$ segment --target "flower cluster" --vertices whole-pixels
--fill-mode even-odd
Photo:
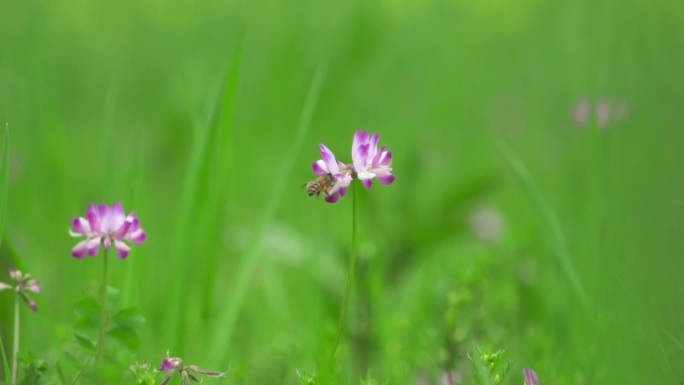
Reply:
[[[625,100],[618,98],[608,98],[604,97],[600,98],[593,104],[590,99],[585,97],[578,101],[573,112],[573,117],[576,124],[579,128],[585,128],[592,120],[592,108],[595,112],[595,120],[600,130],[605,131],[610,128],[613,124],[619,124],[629,119],[629,107]]]
[[[18,270],[12,269],[9,274],[11,279],[15,281],[16,285],[13,286],[4,282],[0,282],[0,291],[14,289],[17,293],[27,304],[33,312],[37,312],[37,303],[26,293],[29,292],[37,293],[43,291],[38,280],[32,279],[30,273],[24,274]]]
[[[321,159],[312,163],[313,172],[320,177],[306,185],[309,195],[325,193],[325,200],[330,203],[335,203],[345,194],[353,179],[359,179],[367,189],[371,188],[373,177],[382,183],[388,185],[394,181],[395,177],[391,172],[392,152],[387,150],[385,145],[378,150],[379,135],[375,133],[371,134],[365,131],[357,131],[354,135],[351,152],[352,164],[345,164],[337,160],[334,154],[324,145],[320,143]]]
[[[179,373],[182,385],[188,385],[191,379],[193,382],[202,383],[201,377],[199,380],[196,375],[204,375],[216,378],[221,378],[225,376],[226,372],[221,372],[205,370],[193,365],[184,366],[182,363],[182,359],[175,357],[168,357],[168,352],[166,357],[164,358],[158,370],[167,372],[166,376],[160,385],[166,385],[175,373]]]
[[[139,244],[145,242],[146,232],[140,226],[140,222],[133,212],[126,216],[121,202],[110,206],[103,204],[95,205],[91,203],[84,217],[73,217],[70,234],[75,237],[86,237],[72,249],[72,255],[77,258],[82,258],[86,255],[97,256],[100,244],[104,245],[105,249],[109,249],[113,241],[119,257],[123,259],[127,257],[131,249],[124,241]]]

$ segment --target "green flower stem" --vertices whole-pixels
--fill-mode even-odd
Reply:
[[[107,323],[107,299],[108,277],[108,249],[104,249],[103,272],[103,281],[101,301],[101,318],[99,338],[98,345],[98,363],[101,365],[103,361],[104,349],[105,330]]]
[[[332,355],[334,358],[342,332],[344,322],[350,298],[354,272],[355,270],[355,265],[357,245],[357,214],[356,189],[356,183],[352,183],[351,189],[352,201],[352,227],[351,250],[347,283],[337,330],[336,337],[334,342]]]
[[[18,292],[15,296],[14,323],[13,347],[12,360],[13,358],[12,369],[12,383],[15,384],[17,383],[18,359],[19,346],[20,324],[20,297]]]

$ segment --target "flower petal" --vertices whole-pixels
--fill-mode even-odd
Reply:
[[[382,151],[375,154],[375,155],[370,163],[370,168],[375,168],[379,166],[387,166],[391,164],[392,156],[392,155],[391,151]]]
[[[88,252],[88,246],[89,240],[84,240],[80,242],[77,245],[72,248],[72,256],[79,259],[83,258]]]
[[[109,235],[105,235],[103,241],[103,245],[106,250],[107,250],[110,248],[111,244],[111,239]]]
[[[98,205],[96,208],[93,204],[90,204],[88,211],[86,213],[86,217],[89,223],[90,228],[93,233],[98,233],[98,234],[102,232],[102,226],[99,214],[102,205]],[[106,208],[106,205],[103,206]]]
[[[539,381],[535,371],[529,368],[524,368],[526,369],[523,369],[524,376],[524,380],[526,385],[539,385]]]
[[[329,203],[336,203],[340,198],[340,193],[338,192],[333,193],[335,194],[326,195],[325,197],[325,201]]]
[[[164,370],[168,371],[176,369],[181,363],[183,361],[179,358],[173,357],[174,358],[169,357],[165,357],[162,362],[160,369],[160,370]]]
[[[379,140],[379,134],[375,133],[371,135],[369,142],[369,151],[368,149],[369,157],[371,158],[378,152],[377,149],[378,144]]]
[[[95,256],[98,254],[99,250],[99,246],[101,242],[101,237],[97,237],[86,241],[87,254],[92,255],[90,256]]]
[[[129,233],[126,239],[129,240],[134,243],[139,244],[144,243],[146,239],[146,233],[143,229],[139,229],[137,230]]]
[[[13,286],[3,282],[0,282],[0,291],[3,291],[8,290],[13,288]]]
[[[376,176],[375,175],[374,173],[367,170],[358,171],[357,169],[357,173],[358,179],[362,180],[371,179]]]
[[[85,218],[81,217],[73,217],[72,220],[72,230],[76,233],[85,235],[86,234],[90,232],[90,227],[88,222]]]
[[[132,222],[126,221],[117,229],[115,236],[116,239],[123,239],[127,234],[132,224]]]
[[[26,301],[28,305],[33,312],[37,312],[38,309],[37,306],[36,302],[32,299],[28,298],[26,298]]]
[[[369,153],[369,144],[365,143],[367,144],[362,144],[357,147],[353,150],[352,157],[354,163],[358,170],[359,168],[363,169],[367,168],[367,161]]]
[[[341,186],[339,189],[339,192],[341,196],[345,196],[347,192],[348,187]]]
[[[125,259],[128,255],[130,251],[130,247],[128,245],[123,242],[119,240],[115,240],[114,243],[118,254],[121,259]]]
[[[25,289],[27,291],[35,292],[37,293],[42,291],[42,289],[38,280],[32,279],[26,282]]]
[[[10,278],[18,282],[21,282],[23,279],[23,275],[20,270],[15,269],[11,269],[9,272]]]
[[[359,130],[361,131],[356,131],[353,138],[352,151],[352,158],[354,155],[353,151],[359,146],[359,145],[367,143],[369,138],[369,134],[367,131],[363,131]]]
[[[385,175],[378,175],[377,177],[378,181],[382,183],[382,184],[389,185],[395,180],[396,176],[392,174],[389,174]]]
[[[325,163],[323,160],[319,160],[312,163],[312,167],[313,171],[316,175],[324,175],[329,173],[329,172]]]
[[[339,169],[334,155],[325,145],[321,144],[319,146],[323,160],[325,163],[329,172],[330,173],[335,174],[339,173]]]
[[[105,227],[106,231],[112,231],[116,230],[124,224],[126,218],[122,203],[117,202],[109,209],[106,221],[107,221],[107,225]]]
[[[131,227],[129,228],[129,232],[133,232],[139,229],[140,227],[140,223],[139,219],[135,216],[134,212],[131,212],[126,219],[126,221],[131,222]]]

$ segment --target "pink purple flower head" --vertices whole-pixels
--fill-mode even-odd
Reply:
[[[590,102],[588,98],[582,98],[577,104],[574,111],[573,116],[576,124],[580,127],[585,127],[587,124],[590,118],[591,107]]]
[[[392,151],[387,151],[385,145],[378,150],[379,135],[375,133],[371,135],[365,131],[358,131],[354,134],[352,146],[352,164],[346,164],[338,161],[332,151],[322,144],[319,145],[322,159],[313,162],[312,167],[315,174],[320,177],[315,181],[309,182],[306,186],[309,190],[309,195],[317,194],[322,191],[326,194],[325,200],[330,203],[334,203],[346,194],[348,188],[354,178],[359,179],[367,189],[371,187],[373,178],[377,178],[381,183],[389,185],[394,181],[395,177],[392,173]]]
[[[525,385],[539,385],[539,381],[537,376],[534,370],[529,368],[528,368],[523,369],[523,370]]]
[[[158,371],[166,371],[167,375],[159,385],[166,385],[175,373],[179,373],[181,377],[181,383],[184,385],[188,385],[190,380],[198,383],[202,383],[202,379],[197,377],[197,375],[204,375],[216,378],[220,378],[225,376],[226,372],[221,372],[205,370],[193,365],[183,366],[181,358],[173,357],[168,357],[168,352],[167,355],[163,360]]]
[[[165,357],[162,362],[160,368],[160,370],[166,371],[170,371],[174,370],[179,367],[182,363],[182,359],[175,357]]]
[[[25,301],[32,311],[37,312],[37,303],[26,293],[29,292],[38,293],[42,291],[39,281],[31,278],[31,274],[28,273],[24,274],[20,271],[12,268],[9,273],[11,279],[15,281],[16,285],[0,282],[0,291],[14,289],[21,298]]]
[[[111,206],[104,204],[95,205],[91,203],[84,217],[73,217],[70,234],[75,237],[84,237],[85,239],[78,243],[72,250],[72,255],[77,258],[82,258],[86,255],[97,256],[100,244],[104,245],[105,249],[109,249],[113,242],[120,258],[127,258],[131,248],[124,241],[140,244],[146,240],[146,232],[140,227],[140,223],[134,212],[126,215],[121,203],[116,203]]]
[[[354,135],[352,147],[352,156],[354,169],[358,177],[366,188],[370,188],[372,184],[372,179],[376,178],[382,183],[388,185],[395,181],[395,176],[391,173],[392,169],[391,165],[392,159],[392,155],[391,151],[387,151],[385,146],[378,149],[379,136],[376,132],[371,135],[365,131],[357,131]]]
[[[599,130],[604,131],[608,130],[612,125],[621,123],[628,119],[629,111],[627,104],[624,99],[603,97],[597,99],[593,104],[589,98],[585,97],[578,101],[573,112],[575,123],[581,128],[585,127],[592,120],[592,111],[594,111],[595,120]]]
[[[330,203],[334,203],[338,201],[340,197],[345,195],[352,180],[351,171],[349,167],[341,162],[337,161],[333,153],[325,145],[321,144],[319,145],[322,158],[323,159],[313,162],[312,167],[315,174],[320,176],[327,175],[332,176],[333,180],[332,186],[326,186],[326,193],[325,200]]]

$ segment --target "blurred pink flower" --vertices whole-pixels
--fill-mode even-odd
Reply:
[[[375,133],[371,135],[365,131],[357,131],[354,136],[352,147],[352,156],[354,169],[358,178],[367,189],[371,187],[373,178],[377,178],[382,183],[388,185],[394,181],[395,177],[391,172],[392,152],[386,150],[386,146],[381,147],[378,151],[379,134]]]
[[[573,112],[573,118],[575,122],[580,128],[584,128],[591,122],[593,116],[599,130],[604,131],[608,130],[612,125],[622,123],[628,118],[629,110],[627,103],[623,99],[617,98],[610,98],[604,97],[600,98],[593,104],[589,98],[585,97],[578,101]],[[592,116],[592,109],[594,114]]]
[[[39,281],[31,278],[31,273],[23,274],[20,270],[12,269],[9,273],[11,279],[15,281],[16,285],[0,282],[0,291],[3,291],[12,289],[16,291],[19,296],[24,300],[32,311],[37,312],[37,303],[26,293],[29,292],[38,293],[42,291]]]
[[[575,121],[577,125],[581,127],[585,127],[589,122],[591,106],[588,98],[582,98],[577,104],[575,108],[573,116]]]
[[[73,217],[70,234],[75,237],[86,237],[72,249],[72,255],[77,258],[82,258],[87,254],[93,256],[98,254],[100,243],[104,245],[105,249],[109,249],[113,240],[120,258],[125,259],[130,251],[130,247],[123,241],[128,241],[137,244],[143,243],[146,238],[146,232],[140,228],[140,222],[133,211],[126,217],[121,203],[116,203],[110,207],[105,204],[95,205],[91,203],[84,217]]]
[[[525,385],[539,385],[539,381],[537,376],[534,370],[530,368],[527,368],[523,369]]]
[[[190,380],[198,383],[202,383],[202,377],[198,378],[197,375],[204,375],[216,378],[221,378],[225,376],[226,372],[211,371],[202,369],[194,365],[184,366],[182,363],[182,359],[177,357],[168,357],[168,352],[166,357],[164,358],[160,366],[157,370],[160,371],[166,371],[167,375],[159,385],[166,385],[175,373],[179,373],[182,385],[188,385]]]

